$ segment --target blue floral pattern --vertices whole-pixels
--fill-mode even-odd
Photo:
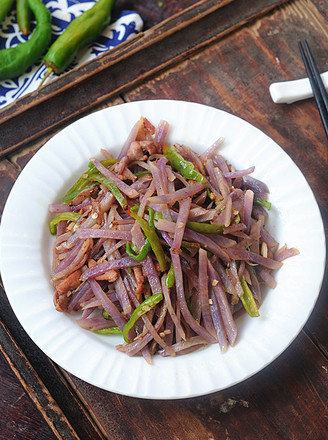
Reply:
[[[142,30],[143,26],[143,22],[142,18],[139,14],[132,11],[122,11],[104,31],[94,43],[80,52],[71,67],[81,64],[114,47]],[[47,70],[41,59],[38,63],[31,67],[23,74],[19,77],[13,79],[0,81],[0,108],[1,108],[26,94],[36,90]],[[52,26],[53,40],[61,34],[72,20],[86,10],[93,6],[96,0],[42,0],[50,11],[52,16]],[[0,49],[12,47],[22,42],[26,41],[26,37],[20,31],[17,24],[15,10],[13,10],[0,25]],[[50,81],[51,77],[47,80]]]

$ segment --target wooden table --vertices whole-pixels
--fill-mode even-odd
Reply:
[[[144,99],[167,98],[200,102],[232,113],[248,121],[274,139],[292,158],[304,174],[316,197],[326,228],[328,223],[327,142],[313,99],[290,105],[272,103],[268,88],[272,82],[300,78],[305,76],[297,45],[298,40],[308,39],[322,72],[327,70],[328,38],[328,0],[255,0],[151,1],[135,2],[119,0],[116,5],[138,10],[146,19],[144,32],[99,58],[58,78],[39,90],[0,111],[0,212],[20,171],[38,149],[55,133],[82,115],[120,103]],[[327,276],[325,276],[319,299],[311,316],[302,331],[283,354],[264,370],[245,381],[226,390],[202,397],[175,401],[153,401],[121,396],[95,388],[62,370],[44,355],[24,332],[9,305],[3,287],[0,296],[0,411],[0,439],[66,439],[96,440],[101,439],[205,439],[243,440],[266,439],[324,440],[328,438],[328,330]],[[311,225],[303,225],[305,233]]]

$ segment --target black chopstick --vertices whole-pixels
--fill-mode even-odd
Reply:
[[[304,41],[305,52],[303,48],[302,41],[298,43],[303,62],[310,82],[313,93],[316,103],[325,131],[327,137],[328,139],[328,95],[315,62],[309,47],[307,41]]]

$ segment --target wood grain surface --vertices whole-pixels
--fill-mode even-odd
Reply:
[[[36,94],[21,101],[22,109],[14,107],[0,114],[0,141],[2,156],[0,163],[0,214],[12,186],[23,167],[51,135],[79,116],[100,108],[136,100],[166,98],[200,102],[232,113],[248,121],[271,137],[288,153],[304,174],[318,202],[326,232],[328,223],[328,180],[326,174],[328,162],[327,142],[314,101],[310,99],[290,105],[272,103],[268,87],[272,82],[305,77],[305,71],[296,45],[299,40],[307,39],[321,71],[327,70],[328,48],[327,32],[328,0],[297,0],[282,2],[235,0],[215,9],[214,2],[138,2],[139,12],[147,14],[148,31],[139,39],[148,38],[150,43],[135,53],[137,40],[116,53],[103,59],[70,74],[70,78],[84,77],[76,86],[68,88],[68,77],[58,78],[45,94]],[[197,398],[172,401],[156,401],[131,398],[101,390],[65,372],[51,362],[31,341],[15,318],[4,292],[0,288],[0,374],[0,407],[11,421],[11,425],[0,430],[0,439],[60,438],[101,439],[256,440],[328,440],[328,331],[327,269],[318,301],[305,327],[285,352],[258,374],[226,390]],[[171,20],[176,12],[183,14],[187,8],[202,8],[207,4],[214,8],[212,12],[171,34],[181,16],[172,28],[167,22],[160,27],[161,20]],[[41,116],[50,95],[59,112],[50,111],[37,128],[34,121]],[[15,134],[13,127],[29,120],[34,133]],[[191,44],[183,40],[176,49],[178,35],[187,35],[194,29],[195,39]],[[111,80],[111,89],[102,90],[111,70],[118,76]],[[122,58],[127,67],[136,66],[135,76],[124,71]],[[200,27],[204,22],[213,25],[203,37]],[[72,97],[71,107],[65,113],[64,102],[67,96]],[[85,99],[91,89],[95,92],[94,101]],[[161,41],[160,31],[168,32],[168,40]],[[136,2],[118,1],[126,6]],[[158,48],[162,49],[161,58],[155,53]],[[149,56],[154,56],[153,64],[149,62]],[[312,225],[304,225],[304,233]]]
[[[250,5],[246,0],[235,1],[229,0],[203,0],[148,30],[136,36],[97,58],[60,76],[49,84],[9,105],[0,112],[0,129],[2,136],[0,147],[0,157],[25,146],[30,142],[92,110],[96,110],[98,105],[125,92],[172,65],[186,58],[210,42],[218,39],[255,18],[257,18],[286,0],[253,0]]]

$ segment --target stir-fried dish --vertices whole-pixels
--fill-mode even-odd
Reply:
[[[102,159],[91,158],[88,168],[64,196],[62,202],[48,206],[53,218],[50,222],[50,232],[56,236],[53,247],[53,266],[51,280],[55,289],[54,300],[56,309],[61,312],[74,313],[81,312],[77,322],[84,329],[105,335],[122,334],[122,341],[116,349],[131,356],[142,355],[150,364],[155,353],[163,356],[184,354],[209,344],[218,343],[222,352],[235,343],[237,336],[236,315],[244,310],[252,317],[259,316],[262,286],[275,287],[276,283],[272,272],[280,268],[284,259],[298,253],[297,249],[280,246],[264,227],[271,205],[268,199],[269,191],[266,185],[253,177],[254,167],[236,171],[219,152],[223,139],[219,139],[202,154],[198,154],[185,145],[167,145],[166,140],[170,125],[162,120],[156,128],[143,116],[132,128],[118,158],[113,158],[107,150],[101,150]]]

